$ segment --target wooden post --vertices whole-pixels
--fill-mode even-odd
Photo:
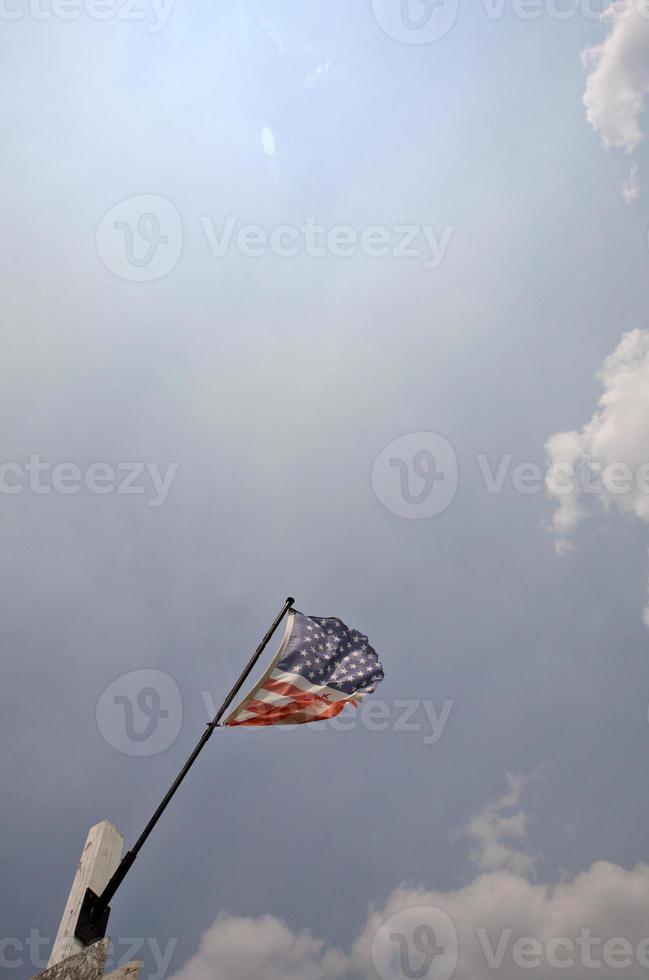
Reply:
[[[139,961],[130,962],[105,976],[104,972],[110,941],[107,937],[87,948],[75,938],[74,934],[81,904],[88,887],[98,894],[104,889],[120,863],[124,844],[124,836],[108,821],[102,821],[89,831],[52,951],[47,970],[32,980],[137,980],[141,965]]]
[[[86,948],[74,935],[81,904],[87,888],[91,888],[96,894],[100,894],[119,865],[124,845],[124,839],[121,833],[106,819],[90,829],[82,854],[48,964],[48,970],[71,957],[86,951]]]

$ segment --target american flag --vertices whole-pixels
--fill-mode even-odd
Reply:
[[[224,721],[225,726],[267,726],[277,724],[300,724],[332,718],[342,712],[347,704],[356,705],[366,696],[373,693],[385,675],[377,654],[363,634],[346,626],[340,619],[310,617],[293,610],[289,616],[280,650],[265,675],[252,691]]]

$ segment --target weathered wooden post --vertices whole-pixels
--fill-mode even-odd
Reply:
[[[50,957],[47,970],[38,976],[38,980],[118,980],[136,980],[141,966],[139,962],[130,963],[106,976],[104,970],[110,940],[104,939],[90,946],[84,946],[74,935],[82,903],[87,887],[100,894],[119,865],[123,851],[124,839],[120,832],[108,821],[103,821],[90,828]]]

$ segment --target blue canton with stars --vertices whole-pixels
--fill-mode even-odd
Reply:
[[[368,638],[358,631],[347,627],[340,619],[309,617],[295,611],[292,632],[283,658],[277,665],[277,669],[289,673],[299,674],[310,683],[325,685],[347,695],[360,694],[372,694],[385,675],[376,652],[369,644]]]

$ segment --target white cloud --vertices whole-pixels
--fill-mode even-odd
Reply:
[[[203,936],[198,951],[175,976],[173,980],[260,980],[338,980],[345,975],[348,963],[347,959],[338,949],[326,947],[324,942],[314,938],[308,933],[294,934],[277,918],[266,916],[257,919],[220,915]]]
[[[642,864],[630,871],[606,862],[597,862],[589,870],[551,885],[535,883],[528,878],[534,860],[522,850],[493,847],[507,837],[523,844],[527,819],[522,810],[508,816],[508,811],[518,808],[526,778],[509,777],[507,794],[485,808],[469,825],[469,832],[478,844],[477,865],[491,864],[492,868],[458,889],[445,891],[401,884],[383,906],[372,907],[348,954],[306,933],[296,934],[274,917],[250,919],[220,916],[202,939],[199,951],[172,980],[350,980],[403,980],[402,949],[397,939],[405,936],[411,974],[438,980],[451,980],[444,961],[431,959],[429,971],[421,972],[433,937],[435,946],[452,950],[455,980],[518,980],[531,969],[538,980],[563,977],[567,980],[585,980],[614,973],[628,980],[646,979],[649,962],[649,922],[645,913],[649,900],[649,866]],[[416,937],[417,928],[429,931]],[[381,964],[381,974],[376,972],[377,959]]]
[[[634,330],[625,335],[617,349],[606,361],[598,376],[605,389],[593,417],[582,430],[555,434],[546,442],[546,450],[550,466],[547,483],[548,492],[557,506],[550,527],[557,536],[557,549],[562,552],[572,547],[570,536],[588,513],[587,500],[598,500],[605,511],[617,510],[649,522],[649,331]],[[645,613],[645,621],[649,626],[649,606]]]
[[[649,91],[649,19],[641,3],[630,3],[626,0],[616,0],[601,14],[610,29],[602,44],[590,48],[583,55],[584,64],[591,69],[584,98],[588,120],[607,146],[624,149],[629,152],[635,150],[643,138],[640,117],[645,99]]]
[[[371,913],[364,930],[354,946],[351,959],[359,977],[377,979],[370,962],[373,939],[383,922],[403,910],[411,908],[413,925],[428,906],[442,910],[454,925],[458,941],[458,960],[453,976],[456,980],[516,980],[528,974],[539,980],[564,977],[568,980],[585,980],[594,976],[620,975],[626,980],[638,980],[647,976],[649,942],[642,944],[649,933],[645,905],[649,897],[649,867],[641,864],[631,871],[600,861],[586,872],[552,886],[536,884],[506,870],[483,875],[459,890],[446,892],[401,887],[392,894],[386,906]],[[384,980],[402,980],[404,974],[395,960],[393,971]],[[423,954],[417,955],[413,944],[412,966],[422,965]]]
[[[607,147],[620,148],[631,154],[645,137],[641,126],[641,115],[646,98],[649,93],[649,10],[644,0],[616,0],[603,12],[602,18],[609,28],[604,42],[588,49],[583,54],[583,63],[589,70],[584,98],[588,120]],[[637,173],[625,182],[623,192],[628,202],[638,199]]]

